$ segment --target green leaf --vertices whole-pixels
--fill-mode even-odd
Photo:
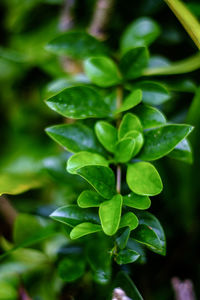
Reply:
[[[102,156],[98,154],[85,151],[81,151],[81,152],[75,154],[70,157],[67,162],[67,171],[72,174],[76,174],[77,170],[81,168],[86,166],[93,165],[108,166],[108,161]]]
[[[94,191],[90,190],[84,190],[79,196],[77,200],[79,207],[84,208],[95,207],[99,207],[100,205],[105,199],[99,195],[99,194]]]
[[[84,32],[68,31],[69,32],[65,33],[51,41],[46,47],[47,50],[56,54],[62,55],[66,55],[72,58],[77,59],[84,59],[90,56],[105,54],[108,52],[104,45],[96,39],[88,34]]]
[[[44,179],[40,176],[36,174],[29,174],[25,172],[23,173],[25,174],[18,174],[10,172],[2,172],[0,176],[0,197],[2,194],[6,194],[15,195],[20,194],[29,190],[41,187],[44,183]]]
[[[137,212],[138,219],[140,224],[135,231],[132,232],[132,237],[139,242],[147,245],[149,249],[153,251],[162,255],[166,255],[166,240],[164,232],[162,227],[160,223],[156,217],[150,213],[148,212]]]
[[[129,138],[128,137],[132,138],[135,142],[135,147],[132,155],[135,156],[141,149],[144,143],[143,133],[142,135],[142,133],[135,130],[128,132],[127,133],[125,136],[125,138]]]
[[[105,234],[102,238],[97,238],[96,236],[95,243],[92,239],[87,245],[86,253],[87,255],[87,259],[90,267],[92,271],[94,281],[101,284],[107,284],[111,278],[111,271],[112,273],[111,264],[111,260],[110,247],[109,240],[105,238]]]
[[[116,261],[119,265],[124,264],[132,263],[136,261],[140,256],[140,254],[133,250],[129,249],[122,249],[124,250],[120,250],[116,257]]]
[[[118,132],[118,138],[121,139],[129,132],[135,130],[141,132],[143,132],[143,129],[140,121],[137,116],[131,113],[128,113],[124,115],[120,124]]]
[[[119,65],[122,72],[122,73],[126,79],[134,79],[139,77],[142,76],[144,69],[147,67],[149,58],[149,54],[147,48],[143,47],[136,47],[138,48],[134,48],[128,51],[122,58]]]
[[[113,288],[116,288],[121,287],[126,294],[126,295],[132,299],[137,300],[143,300],[143,298],[139,292],[135,285],[130,278],[125,272],[121,271],[117,274],[117,275],[115,279],[114,280],[114,284]]]
[[[90,209],[83,209],[75,205],[66,205],[68,206],[64,206],[57,209],[50,215],[51,218],[57,221],[73,227],[83,222],[91,222],[95,224],[99,224],[99,218],[97,214],[94,210]]]
[[[132,193],[129,194],[125,196],[123,196],[123,205],[127,205],[126,206],[138,209],[148,209],[150,207],[151,203],[150,198],[148,196],[144,196],[138,195],[132,192]]]
[[[115,145],[117,141],[117,129],[113,126],[107,122],[103,121],[100,121],[95,124],[95,130],[97,137],[100,142],[105,148],[108,151],[113,153],[115,148]]]
[[[85,86],[76,86],[74,87],[70,87],[65,89],[56,95],[48,99],[46,103],[50,108],[65,117],[78,119],[93,118],[100,118],[105,117],[109,115],[109,108],[103,101],[100,95],[93,89],[89,87]]]
[[[198,21],[195,17],[190,11],[184,3],[183,3],[179,0],[165,0],[165,1],[174,13],[178,19],[190,36],[198,48],[200,49],[200,25]]]
[[[59,265],[58,266],[58,273],[61,278],[66,282],[70,282],[74,281],[79,278],[84,274],[85,268],[85,263],[83,259],[81,258],[76,257],[76,259],[70,258],[66,258],[60,261]]]
[[[84,62],[84,66],[85,72],[88,77],[91,81],[93,83],[101,87],[109,87],[115,85],[119,83],[121,79],[121,77],[117,68],[115,64],[111,59],[107,57],[100,56],[98,57],[93,57],[89,58]]]
[[[156,38],[160,35],[160,29],[157,23],[151,19],[146,17],[142,18],[140,18],[131,23],[125,31],[122,36],[121,41],[121,50],[123,53],[130,49],[134,47],[144,46],[148,46],[152,43],[153,43]]]
[[[96,224],[88,223],[90,222],[86,222],[84,223],[78,224],[78,225],[74,227],[70,233],[71,240],[72,239],[77,239],[86,235],[98,232],[102,230],[101,226]]]
[[[185,162],[190,164],[194,161],[193,160],[192,150],[188,140],[187,139],[183,139],[174,149],[174,150],[169,153],[168,156],[171,158]]]
[[[166,155],[172,151],[176,145],[178,145],[180,142],[182,140],[192,131],[193,127],[189,125],[179,124],[170,124],[168,125],[164,125],[160,127],[156,128],[153,128],[145,132],[144,135],[145,143],[141,151],[139,156],[140,158],[141,159],[149,161],[158,159]]]
[[[132,138],[127,137],[122,139],[116,144],[115,153],[115,159],[117,162],[124,163],[129,161],[133,156],[134,151],[136,144],[135,140]]]
[[[141,82],[134,84],[134,90],[139,88],[142,92],[142,101],[147,104],[154,105],[159,105],[164,103],[170,99],[170,95],[166,87],[163,85],[154,81],[141,81]]]
[[[157,109],[151,106],[142,104],[134,108],[134,112],[138,117],[139,118],[144,129],[147,129],[157,127],[166,123],[166,119],[164,115]]]
[[[182,74],[194,71],[200,68],[200,54],[199,52],[194,55],[190,57],[180,61],[174,62],[168,66],[147,68],[143,71],[143,75],[145,76],[162,75],[169,75]]]
[[[77,170],[77,174],[78,174],[91,184],[98,193],[102,196],[107,199],[109,199],[114,196],[116,192],[115,189],[115,177],[113,171],[109,167],[101,166],[86,166]]]
[[[45,130],[50,137],[59,144],[65,148],[69,151],[75,153],[82,151],[96,152],[101,154],[105,152],[99,143],[92,129],[91,129],[85,125],[76,123],[77,124],[69,124],[57,125],[49,127]]]
[[[161,179],[158,172],[157,171],[153,165],[147,162],[139,162],[132,164],[128,165],[127,174],[127,183],[130,189],[135,193],[139,195],[150,196],[156,195],[160,193],[161,192],[163,187]]]
[[[119,228],[128,227],[131,229],[129,230],[134,230],[138,225],[139,224],[137,216],[133,213],[132,212],[128,212],[124,214],[121,219],[119,226]]]
[[[124,249],[126,246],[129,239],[130,233],[131,232],[130,227],[126,227],[126,228],[122,230],[122,231],[121,233],[119,229],[119,231],[120,233],[116,239],[117,246],[121,249]]]
[[[104,233],[110,236],[114,235],[117,231],[120,223],[121,214],[122,206],[122,202],[123,200],[121,195],[115,195],[112,199],[104,202],[100,205],[99,210],[99,215],[101,222],[101,223]]]
[[[142,100],[142,91],[139,89],[137,89],[135,90],[128,95],[123,102],[120,108],[115,111],[115,115],[117,113],[120,113],[128,110],[134,107],[139,104]]]

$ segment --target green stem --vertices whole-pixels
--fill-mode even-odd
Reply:
[[[119,164],[117,165],[116,176],[116,187],[117,193],[119,193],[120,195],[121,189],[121,165]],[[121,107],[123,95],[123,89],[120,85],[117,89],[117,105],[116,103],[117,109]],[[122,116],[119,114],[117,121],[117,127],[119,127],[121,121],[120,117]]]
[[[200,49],[200,25],[198,21],[195,17],[183,3],[179,0],[164,0],[176,16],[185,29],[188,33],[198,48]]]

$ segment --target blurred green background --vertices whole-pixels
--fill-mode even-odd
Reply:
[[[64,66],[62,58],[51,54],[45,50],[45,45],[60,33],[63,10],[63,0],[0,0],[0,80],[1,106],[0,114],[1,142],[0,187],[12,185],[14,195],[7,196],[17,212],[46,217],[57,207],[75,201],[84,184],[80,179],[72,177],[65,172],[65,162],[68,154],[51,141],[44,132],[45,127],[63,122],[63,118],[48,109],[44,102],[45,95],[67,80],[71,79],[71,75]],[[156,78],[168,85],[172,98],[160,107],[170,121],[193,124],[195,128],[190,138],[194,153],[194,162],[190,165],[166,157],[157,164],[164,183],[164,192],[153,201],[150,211],[158,217],[165,231],[167,239],[167,256],[163,257],[147,252],[147,264],[130,266],[131,277],[146,300],[174,299],[170,280],[176,275],[181,279],[191,278],[198,299],[200,295],[199,283],[200,279],[199,237],[200,231],[199,221],[200,215],[199,195],[200,163],[199,155],[200,119],[200,69],[190,73]],[[56,263],[55,254],[60,248],[66,242],[61,234],[40,244],[33,251],[39,252],[25,254],[21,252],[6,260],[0,262],[0,299],[16,299],[16,290],[20,279],[15,274],[21,274],[26,287],[34,299],[69,299],[74,288],[73,284],[66,286],[57,278],[55,268]],[[151,55],[161,57],[163,61],[175,61],[184,59],[197,52],[196,47],[179,22],[167,6],[162,0],[121,1],[117,0],[106,30],[106,42],[117,56],[119,37],[129,23],[142,16],[149,16],[159,23],[162,31],[160,36],[150,48]],[[90,23],[95,4],[95,0],[77,0],[72,10],[74,28],[87,29]],[[101,286],[92,285],[86,277],[84,282],[76,284],[76,299],[104,299]],[[12,235],[2,214],[0,230],[2,236],[1,245],[2,252],[10,248],[5,239],[12,241]],[[185,1],[191,11],[200,19],[200,2],[196,1]],[[54,262],[49,264],[42,255],[47,252]],[[10,280],[4,274],[10,262],[14,267],[8,273]],[[1,295],[1,291],[10,289],[10,296]],[[46,266],[40,274],[41,262]],[[29,257],[35,266],[30,266]],[[28,261],[23,261],[25,255]]]

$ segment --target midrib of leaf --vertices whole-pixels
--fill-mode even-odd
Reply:
[[[200,49],[200,24],[193,14],[189,11],[189,10],[180,0],[164,0],[176,16],[185,29],[188,33],[198,48]]]

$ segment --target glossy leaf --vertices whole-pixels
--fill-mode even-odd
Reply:
[[[118,70],[115,64],[110,58],[102,56],[97,57],[96,55],[96,57],[92,57],[87,59],[84,63],[84,67],[86,75],[88,76],[92,83],[96,84],[97,86],[104,87],[109,87],[118,84],[120,81],[120,75]]]
[[[74,87],[70,87],[65,89],[58,94],[48,99],[46,103],[50,108],[65,117],[78,119],[93,118],[98,118],[105,117],[109,115],[109,108],[103,101],[100,95],[93,89],[89,87],[83,86],[76,86]]]
[[[73,239],[77,239],[86,235],[101,231],[102,229],[100,225],[95,224],[87,222],[79,224],[78,225],[74,227],[70,233],[70,238]]]
[[[134,139],[132,138],[127,137],[122,139],[116,144],[115,153],[115,159],[117,162],[124,163],[129,161],[133,156],[134,150],[136,146],[136,143]]]
[[[137,216],[133,213],[132,212],[128,212],[124,214],[121,219],[120,223],[119,228],[128,227],[131,229],[129,230],[134,230],[138,225],[139,224]]]
[[[166,123],[166,119],[164,115],[157,109],[151,106],[144,104],[146,105],[140,105],[134,108],[134,112],[138,117],[139,118],[144,129],[147,129],[157,127]]]
[[[143,46],[148,46],[158,37],[160,33],[160,29],[157,23],[151,19],[146,17],[144,18],[140,18],[136,20],[128,26],[128,27],[123,34],[121,40],[121,49],[123,53],[130,49],[134,47]]]
[[[0,176],[0,197],[2,194],[6,194],[15,195],[20,194],[29,190],[41,187],[44,183],[44,179],[40,176],[36,174],[29,174],[25,172],[23,173],[25,174],[18,174],[10,172],[2,172]]]
[[[125,196],[123,196],[123,205],[134,208],[143,210],[144,209],[148,209],[150,207],[151,203],[150,198],[148,196],[144,196],[138,195],[132,192],[132,193],[129,194]]]
[[[83,222],[89,222],[97,224],[99,224],[99,218],[97,214],[94,210],[90,209],[83,209],[75,205],[66,205],[68,206],[64,206],[57,209],[50,215],[51,218],[57,221],[73,227]]]
[[[113,126],[107,122],[103,121],[100,121],[96,123],[95,127],[95,131],[98,139],[105,149],[110,152],[114,152],[115,148],[115,145],[117,141],[117,129]]]
[[[111,236],[115,234],[117,232],[120,222],[121,215],[122,203],[123,200],[121,195],[115,195],[112,199],[104,202],[100,205],[99,211],[99,215],[101,222],[102,227],[104,232],[108,235]]]
[[[126,178],[129,188],[135,193],[139,195],[147,196],[151,196],[159,194],[162,190],[163,187],[161,179],[158,172],[157,171],[153,165],[147,162],[139,162],[132,164],[128,165],[127,174],[127,178]]]
[[[104,151],[100,144],[99,143],[92,129],[91,129],[85,125],[76,123],[77,124],[69,124],[57,125],[49,127],[45,130],[50,137],[59,144],[65,148],[69,151],[75,153],[82,151],[96,152],[102,154]]]
[[[66,282],[70,282],[74,281],[79,278],[84,274],[85,268],[85,263],[83,259],[76,257],[76,259],[68,258],[62,259],[58,266],[58,273],[61,278]]]
[[[143,129],[140,121],[138,117],[135,115],[131,113],[128,113],[123,116],[123,117],[119,127],[118,134],[119,139],[122,139],[128,132],[136,130],[136,131],[143,132]]]
[[[138,241],[138,242],[146,244],[151,250],[162,255],[166,255],[166,240],[164,232],[162,227],[160,223],[156,217],[150,213],[148,212],[138,212],[137,214],[140,224],[136,230],[132,232],[132,237]]]
[[[107,199],[109,199],[114,196],[115,192],[115,177],[113,172],[109,167],[101,166],[86,166],[77,170],[77,174],[78,174],[91,184],[98,193],[102,196]]]
[[[128,51],[122,58],[119,65],[122,73],[126,79],[134,79],[139,77],[142,76],[144,70],[147,66],[148,65],[149,55],[148,50],[144,47],[136,47],[138,48],[134,48]]]
[[[84,208],[95,207],[99,207],[99,206],[105,199],[99,195],[99,194],[94,191],[90,190],[84,190],[79,196],[77,200],[79,207]]]
[[[126,133],[125,138],[129,138],[128,137],[132,138],[135,142],[135,147],[132,155],[134,156],[138,154],[138,153],[141,149],[144,143],[144,141],[143,134],[141,132],[134,130],[133,131],[127,132],[127,135]]]
[[[126,228],[122,230],[122,231],[121,233],[119,229],[119,231],[120,233],[116,239],[117,246],[121,249],[124,249],[126,246],[129,239],[130,233],[131,232],[130,227],[124,227]]]
[[[71,31],[69,31],[51,41],[46,47],[47,50],[60,55],[66,55],[75,59],[82,59],[86,58],[90,56],[105,54],[107,53],[107,50],[103,44],[96,39],[85,32]]]
[[[181,139],[182,140],[192,131],[193,127],[189,125],[179,124],[170,124],[168,125],[164,125],[160,127],[151,129],[145,132],[144,135],[145,143],[139,156],[141,159],[149,161],[158,159],[166,155],[173,150],[176,145],[180,143]]]
[[[191,164],[193,162],[193,158],[192,151],[191,147],[187,139],[183,139],[174,149],[174,150],[170,152],[168,156],[171,158],[185,162]]]
[[[135,90],[128,95],[123,102],[120,108],[115,111],[115,113],[118,113],[126,111],[134,107],[139,104],[142,100],[142,91],[139,89],[137,89]]]
[[[76,174],[76,171],[81,168],[86,166],[93,165],[108,166],[108,162],[104,157],[100,155],[95,153],[91,153],[86,151],[82,151],[78,153],[77,153],[70,157],[68,161],[67,162],[67,171],[72,174]]]
[[[147,104],[154,105],[159,105],[164,103],[170,99],[170,95],[166,87],[163,85],[154,81],[144,81],[137,83],[133,86],[134,90],[139,88],[142,92],[142,101]]]
[[[133,250],[129,249],[122,249],[124,250],[120,250],[118,254],[117,253],[116,261],[119,265],[124,264],[132,263],[136,261],[140,256],[140,254]]]

